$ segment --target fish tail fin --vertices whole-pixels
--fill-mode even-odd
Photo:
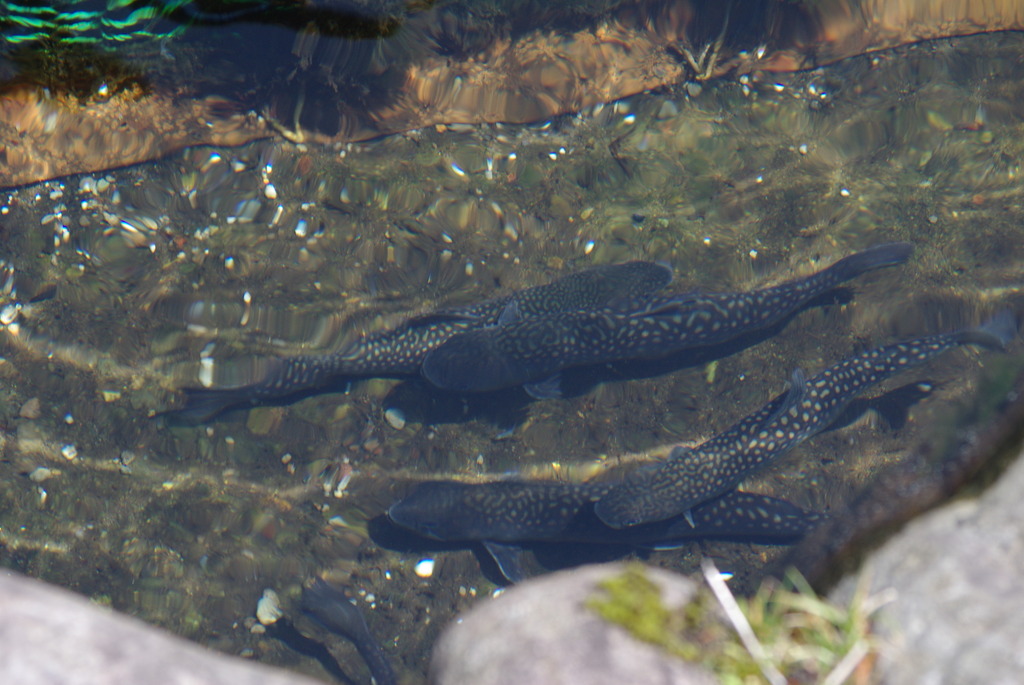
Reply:
[[[658,260],[654,263],[664,270],[664,282],[660,289],[672,283],[674,279],[674,269],[668,261],[664,260]]]
[[[849,280],[864,273],[877,269],[901,264],[907,261],[915,248],[911,242],[895,242],[877,245],[839,260],[828,269],[836,278],[837,282]]]
[[[978,327],[957,333],[957,340],[962,344],[975,344],[986,348],[1003,351],[1016,336],[1019,323],[1014,313],[1010,310],[1002,310],[985,323]]]
[[[159,413],[157,416],[163,416],[175,423],[190,425],[204,423],[233,408],[250,404],[249,396],[245,393],[244,389],[234,388],[221,389],[193,387],[181,389],[185,397],[185,402],[182,407]]]
[[[536,382],[524,384],[523,388],[532,398],[540,400],[559,398],[563,397],[562,388],[562,377],[560,371],[551,376]]]

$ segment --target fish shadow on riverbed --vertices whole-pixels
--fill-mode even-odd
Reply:
[[[184,388],[180,391],[186,396],[182,406],[161,412],[155,415],[173,426],[192,426],[201,424],[235,420],[240,417],[244,420],[245,413],[256,407],[279,407],[291,405],[313,396],[347,392],[355,379],[335,379],[329,384],[306,389],[272,398],[263,398],[258,402],[249,401],[249,387],[207,388]]]
[[[610,542],[569,540],[535,541],[522,541],[508,544],[520,548],[524,554],[520,558],[529,577],[548,572],[578,567],[583,565],[615,561],[634,555],[642,559],[648,558],[652,553],[677,549],[708,541],[719,541],[739,544],[784,545],[793,543],[796,539],[784,535],[775,540],[761,536],[730,535],[699,537],[672,542],[668,541],[664,547],[649,543],[634,544],[614,541],[615,536],[621,538],[629,535],[628,531],[607,530]],[[368,532],[374,543],[387,550],[409,554],[428,554],[466,550],[472,551],[485,578],[497,586],[510,585],[501,568],[482,543],[477,541],[439,541],[417,535],[396,525],[384,514],[368,521]],[[578,524],[598,528],[604,528],[592,511],[582,514]]]
[[[477,559],[481,572],[488,581],[500,586],[510,584],[496,562],[479,541],[440,541],[420,536],[397,526],[384,514],[369,521],[367,527],[371,540],[381,548],[401,553],[416,554],[470,550]],[[530,564],[531,575],[544,570],[555,570],[588,564],[607,562],[623,558],[636,551],[635,547],[625,544],[603,544],[529,541],[516,544],[525,551],[533,552],[537,564]]]
[[[266,634],[270,637],[277,639],[291,649],[318,662],[324,670],[336,680],[347,685],[356,685],[360,683],[346,672],[325,644],[300,632],[294,624],[287,618],[282,618],[266,627]]]
[[[385,513],[367,521],[367,529],[371,540],[381,548],[396,552],[408,554],[431,554],[437,552],[449,552],[469,550],[473,553],[485,578],[496,585],[503,586],[508,584],[496,562],[487,552],[482,543],[469,541],[440,541],[420,536],[398,526],[391,521]]]
[[[409,379],[393,387],[383,400],[383,406],[388,409],[399,409],[407,420],[427,425],[459,424],[474,421],[479,421],[506,428],[517,426],[523,423],[528,416],[529,406],[535,401],[520,388],[513,388],[484,393],[476,393],[471,395],[459,394],[438,390],[423,379]]]

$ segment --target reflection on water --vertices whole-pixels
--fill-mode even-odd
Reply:
[[[776,79],[707,83],[698,99],[671,88],[535,124],[431,127],[370,142],[329,147],[265,141],[234,149],[195,148],[153,163],[21,188],[0,197],[0,322],[3,326],[0,396],[0,539],[4,564],[67,586],[218,648],[316,672],[316,667],[263,635],[252,617],[257,598],[270,586],[294,609],[302,580],[316,571],[347,579],[401,673],[424,673],[429,646],[452,614],[494,588],[468,549],[385,549],[368,540],[367,525],[416,479],[513,472],[574,477],[720,431],[780,392],[796,367],[812,374],[870,346],[977,323],[999,308],[1023,309],[1020,168],[1021,37],[1006,34],[922,45]],[[181,402],[175,388],[199,383],[236,384],[259,375],[258,356],[333,351],[357,335],[445,305],[470,303],[549,281],[587,266],[638,259],[665,260],[676,270],[675,289],[743,290],[811,273],[867,245],[899,240],[916,244],[910,264],[856,281],[850,302],[807,310],[771,339],[712,365],[628,374],[614,367],[570,398],[530,403],[520,396],[454,398],[431,392],[415,381],[369,380],[289,406],[253,409],[203,427],[175,426],[150,417]],[[994,357],[968,350],[954,352],[888,386],[922,388],[905,424],[870,418],[815,438],[745,486],[820,511],[838,512],[872,476],[924,443],[973,392]],[[696,543],[650,561],[689,572],[706,553],[745,589],[784,549],[721,543]],[[430,577],[417,576],[418,561],[435,559]]]
[[[1024,27],[1015,0],[837,0],[825,3],[764,0],[725,3],[718,0],[578,0],[554,3],[537,0],[321,0],[302,2],[295,0],[68,0],[61,9],[9,3],[0,23],[0,159],[0,185],[12,185],[151,160],[191,144],[233,145],[278,133],[293,141],[348,142],[437,124],[536,121],[689,80],[688,92],[699,93],[701,81],[727,74],[756,79],[775,72],[817,67],[847,57],[928,38]]]

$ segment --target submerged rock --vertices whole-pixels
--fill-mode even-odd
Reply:
[[[601,582],[621,575],[628,565],[618,563],[583,567],[528,580],[494,599],[486,600],[458,622],[448,627],[434,648],[428,681],[437,685],[472,683],[479,685],[575,685],[582,682],[592,685],[658,685],[683,685],[716,682],[708,671],[665,652],[661,647],[636,639],[624,627],[607,622],[586,604],[601,591]],[[698,584],[689,578],[650,566],[644,572],[660,589],[665,606],[675,608],[690,602]]]
[[[1024,664],[1024,588],[1020,581],[1020,570],[1024,564],[1024,535],[1020,529],[1024,516],[1024,500],[1019,496],[1024,486],[1024,458],[1020,457],[993,487],[976,499],[959,500],[917,519],[870,556],[864,566],[872,593],[895,590],[895,601],[885,606],[875,620],[876,629],[886,638],[879,665],[884,682],[947,683],[1018,683]],[[831,595],[841,603],[853,593],[859,579],[847,576]]]
[[[0,573],[0,604],[4,609],[4,619],[0,624],[0,644],[4,644],[4,657],[0,664],[0,682],[39,685],[57,682],[81,685],[113,683],[173,683],[295,685],[318,682],[299,675],[251,663],[212,651],[166,633],[133,618],[105,610],[70,592],[7,570]]]

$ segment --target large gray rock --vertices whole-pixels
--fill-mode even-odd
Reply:
[[[957,501],[917,519],[870,556],[861,573],[867,573],[873,593],[893,587],[898,598],[879,613],[878,630],[888,639],[879,661],[885,682],[896,684],[979,683],[1020,683],[1024,677],[1024,466],[1024,457],[1017,459],[1000,480],[978,499]],[[832,596],[838,602],[848,601],[859,578],[844,578]]]
[[[214,652],[163,632],[136,619],[101,608],[70,592],[9,571],[0,571],[0,643],[3,655],[0,659],[0,683],[24,685],[108,685],[112,684],[209,685],[311,685],[318,682],[295,674],[254,664]]]
[[[437,685],[578,685],[585,682],[589,685],[693,685],[717,682],[705,669],[665,653],[660,647],[634,639],[624,628],[607,622],[584,605],[588,598],[600,593],[599,582],[623,573],[626,565],[618,563],[577,568],[533,579],[511,589],[497,598],[484,600],[458,622],[448,627],[434,648],[429,681]],[[650,566],[646,571],[647,577],[660,587],[664,606],[675,609],[691,601],[697,584],[686,577]]]

